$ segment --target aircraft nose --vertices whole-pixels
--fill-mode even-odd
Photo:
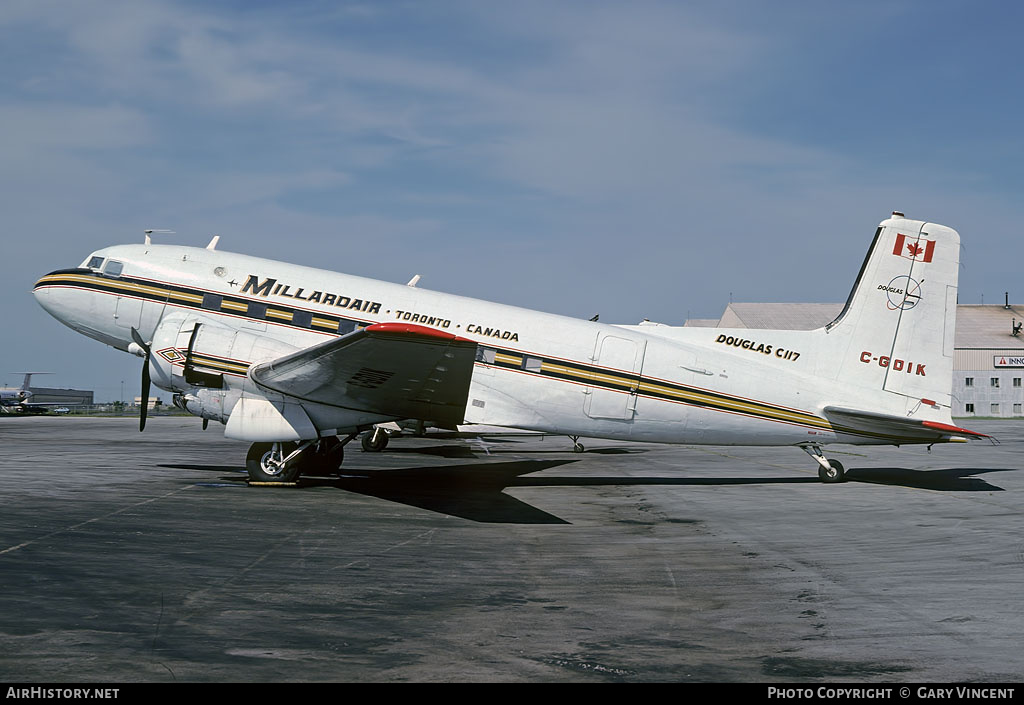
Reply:
[[[64,321],[64,310],[67,296],[61,296],[61,292],[67,291],[61,284],[71,270],[56,270],[45,275],[36,282],[32,292],[40,306],[56,319]]]

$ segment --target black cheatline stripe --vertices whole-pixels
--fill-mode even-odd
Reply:
[[[520,359],[531,356],[541,361],[540,370],[525,370],[522,365],[496,359],[490,366],[571,382],[582,382],[595,387],[625,392],[635,392],[640,396],[723,412],[732,413],[765,420],[808,426],[841,434],[910,443],[923,441],[920,437],[886,434],[836,425],[823,418],[810,413],[767,403],[730,396],[726,394],[634,374],[615,372],[585,364],[526,354],[498,348],[490,348],[498,355]],[[579,374],[553,370],[551,366],[569,369]],[[619,382],[608,381],[609,377],[618,378]],[[669,391],[662,391],[654,387],[663,387]],[[605,377],[605,379],[595,379],[594,375]]]
[[[487,364],[491,366],[622,392],[634,392],[641,396],[774,421],[825,429],[838,433],[907,442],[921,442],[919,438],[884,434],[837,426],[812,414],[762,402],[750,401],[720,393],[638,375],[609,370],[591,365],[482,345],[498,354],[518,359],[516,364],[497,360]],[[35,287],[66,285],[113,294],[125,294],[159,303],[168,303],[173,299],[176,304],[204,311],[227,313],[231,315],[275,323],[302,330],[318,328],[326,332],[337,332],[338,325],[345,321],[358,325],[361,321],[314,310],[293,308],[221,293],[222,302],[217,310],[203,308],[202,301],[205,291],[172,284],[156,283],[129,277],[112,278],[90,270],[68,269],[53,272],[43,277]],[[293,324],[290,319],[295,311],[311,312],[313,318],[331,322],[331,327],[315,321],[308,327]],[[212,363],[199,363],[214,370],[223,365],[225,371],[237,373],[240,363],[228,362],[208,358]],[[527,356],[541,361],[540,370],[525,370],[521,363]],[[259,316],[249,315],[249,302],[258,303]],[[652,386],[667,388],[676,394],[655,390]],[[231,306],[226,305],[245,306],[245,314]],[[163,297],[151,290],[163,291]],[[550,367],[559,367],[565,370],[554,370]]]
[[[586,364],[530,355],[526,356],[538,358],[542,362],[540,370],[523,370],[520,365],[508,363],[496,359],[490,366],[522,371],[568,381],[583,382],[591,386],[629,392],[636,391],[640,395],[664,400],[682,402],[697,406],[733,411],[737,411],[736,406],[746,407],[741,413],[775,419],[779,416],[788,417],[784,420],[826,428],[830,427],[827,421],[811,413],[753,400],[749,400],[721,393],[631,373],[610,370]],[[520,358],[522,354],[507,350],[493,348],[497,354]],[[569,369],[580,374],[550,369],[553,367]],[[668,392],[660,390],[655,387],[667,388]]]
[[[302,330],[316,330],[338,334],[338,326],[345,322],[360,326],[363,321],[310,309],[291,308],[280,304],[253,300],[228,294],[216,293],[223,298],[218,309],[203,308],[202,301],[203,295],[212,292],[127,277],[112,278],[87,270],[62,270],[46,275],[35,288],[64,285],[112,294],[128,295],[162,304],[168,303],[204,311],[228,314],[253,320],[270,322]],[[309,326],[296,325],[291,321],[294,311],[310,312],[314,320]],[[257,303],[260,315],[250,314],[249,303]],[[238,306],[244,307],[245,311],[239,310]],[[150,290],[159,290],[161,294]]]

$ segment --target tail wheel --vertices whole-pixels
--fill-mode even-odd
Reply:
[[[837,483],[845,481],[845,471],[843,465],[838,461],[834,459],[828,459],[829,469],[819,466],[818,474],[821,481],[828,483]]]
[[[382,429],[377,428],[363,434],[360,440],[362,450],[365,452],[380,452],[388,445],[389,437],[387,433]]]
[[[298,445],[293,442],[276,442],[272,443],[254,443],[248,451],[246,459],[246,468],[251,482],[293,482],[298,479],[300,472],[298,457],[287,463],[282,462]]]

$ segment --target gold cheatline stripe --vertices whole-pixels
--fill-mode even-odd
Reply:
[[[60,283],[61,282],[78,282],[88,284],[98,283],[104,287],[128,292],[152,294],[162,298],[170,298],[198,303],[202,302],[202,296],[180,292],[158,287],[120,280],[108,279],[99,279],[94,276],[61,274],[43,277],[40,281]]]
[[[665,394],[681,400],[697,401],[739,412],[764,416],[777,420],[784,420],[831,430],[831,425],[822,419],[804,412],[779,410],[757,402],[746,402],[735,399],[723,399],[715,395],[705,394],[695,391],[679,390],[644,381],[640,387],[640,391],[650,391]]]
[[[682,390],[645,381],[639,381],[638,392],[660,393],[680,400],[699,401],[710,405],[745,413],[768,417],[773,419],[790,421],[822,428],[832,428],[829,424],[818,417],[802,412],[792,412],[782,411],[757,402],[746,402],[735,399],[723,399],[717,396],[702,394],[696,391]],[[542,371],[556,372],[587,381],[608,382],[630,387],[637,384],[637,379],[593,371],[585,371],[575,368],[545,362],[542,366]]]
[[[632,388],[638,384],[637,378],[629,378],[615,375],[594,370],[581,370],[577,368],[560,365],[544,361],[541,367],[541,371],[553,372],[568,375],[584,381],[595,382],[604,382],[622,385]]]
[[[208,358],[199,354],[193,354],[193,363],[199,365],[213,369],[219,369],[237,372],[244,372],[248,370],[248,365],[229,362]]]
[[[667,386],[601,372],[560,365],[542,360],[541,372],[555,372],[585,381],[602,382],[631,387],[638,384],[638,391],[662,394],[684,401],[700,402],[715,408],[721,408],[780,421],[788,421],[847,434],[899,439],[904,437],[844,427],[835,427],[827,421],[804,412],[784,411],[756,402],[745,402]],[[68,281],[92,284],[98,281],[104,286],[125,291],[144,293],[197,303],[202,303],[203,296],[120,280],[99,279],[95,276],[60,274],[44,276],[40,281],[58,283]],[[219,366],[226,370],[244,373],[249,369],[247,365],[206,360],[202,365],[215,369]],[[507,364],[522,364],[523,357],[499,353],[495,357],[495,361]],[[265,316],[291,321],[294,312],[268,309]],[[248,311],[248,304],[224,300],[221,307],[242,311]],[[314,317],[313,324],[333,328],[337,322]]]

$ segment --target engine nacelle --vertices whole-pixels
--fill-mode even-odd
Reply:
[[[176,393],[173,398],[174,405],[196,416],[226,424],[229,417],[241,394],[240,390],[230,389],[213,389],[199,388],[190,393]]]
[[[258,333],[244,330],[233,330],[192,315],[172,315],[166,317],[156,329],[151,347],[150,372],[154,384],[165,390],[182,393],[182,406],[194,414],[193,408],[202,410],[201,417],[224,420],[243,389],[250,388],[253,384],[246,375],[251,365],[274,359],[295,351],[296,347]]]

